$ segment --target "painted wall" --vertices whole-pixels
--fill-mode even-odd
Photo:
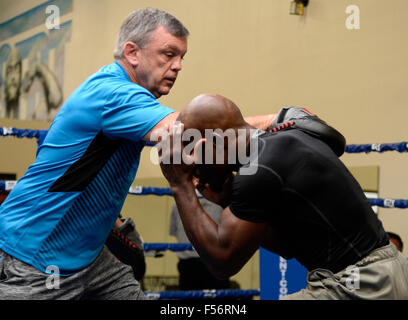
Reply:
[[[42,57],[59,79],[64,100],[83,81],[102,66],[113,61],[112,54],[118,30],[122,21],[131,10],[147,6],[156,7],[169,11],[183,21],[191,33],[188,50],[180,76],[170,95],[159,100],[178,111],[197,94],[204,92],[215,92],[229,97],[240,107],[245,116],[274,112],[284,105],[306,106],[343,132],[349,144],[402,142],[408,140],[408,99],[406,93],[406,81],[408,75],[406,31],[408,27],[405,10],[405,0],[382,1],[378,0],[311,0],[304,17],[289,15],[290,0],[205,0],[142,1],[128,0],[72,0],[72,4],[61,17],[61,24],[69,22],[69,36],[59,43],[59,55],[51,50],[48,58]],[[408,199],[407,183],[408,179],[407,154],[389,152],[382,154],[346,154],[341,158],[347,166],[379,166],[379,196],[384,198]],[[129,195],[124,207],[124,215],[133,216],[146,242],[176,241],[167,235],[169,214],[173,199],[146,197],[141,199]],[[8,138],[0,140],[0,172],[15,172],[20,178],[34,158],[35,142]],[[379,209],[379,215],[386,229],[400,234],[408,247],[408,211],[399,209]],[[0,4],[0,28],[12,18],[23,14],[45,2],[35,0],[3,0]],[[135,185],[142,183],[165,185],[158,167],[150,163],[150,149],[144,151]],[[168,252],[163,259],[149,258],[148,274],[176,274],[176,257]],[[255,288],[259,286],[256,256],[236,277],[244,288]],[[50,38],[52,33],[43,22],[13,37],[0,40],[0,48],[5,44],[12,45],[40,33]],[[12,126],[20,128],[47,129],[50,122],[32,119],[14,120],[2,118],[0,126]],[[348,30],[344,24],[349,15],[345,12],[348,5],[357,5],[360,10],[360,29]],[[28,54],[23,64],[23,72],[28,71],[29,65]],[[6,60],[5,55],[0,55],[0,61]]]

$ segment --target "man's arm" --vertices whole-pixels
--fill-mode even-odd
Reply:
[[[265,130],[273,124],[277,116],[277,114],[265,114],[267,115],[262,115],[246,117],[244,119],[247,123],[254,127],[258,129]]]
[[[144,136],[143,140],[147,142],[157,143],[156,136],[158,136],[153,133],[157,130],[163,130],[167,126],[168,130],[171,129],[179,114],[179,112],[173,112],[164,118],[159,122]],[[252,126],[261,130],[265,130],[272,125],[276,117],[276,114],[269,114],[265,115],[253,116],[244,118],[245,121]]]
[[[143,137],[143,141],[154,143],[157,143],[157,137],[161,134],[154,134],[162,130],[163,130],[167,127],[169,129],[171,129],[179,114],[179,112],[174,112],[168,115],[160,121]]]
[[[194,247],[204,262],[214,275],[219,278],[227,278],[235,274],[241,269],[257,250],[261,244],[268,227],[266,223],[255,223],[239,219],[232,213],[228,207],[223,210],[218,226],[203,209],[197,197],[192,183],[184,183],[171,186],[171,189],[175,199],[186,234]]]

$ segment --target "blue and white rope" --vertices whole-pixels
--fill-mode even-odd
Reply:
[[[377,152],[381,153],[387,151],[397,151],[401,153],[408,152],[408,142],[401,142],[397,143],[386,143],[364,144],[351,144],[346,146],[346,153],[363,153]],[[0,127],[0,136],[14,136],[18,138],[36,138],[38,143],[41,144],[45,137],[48,131],[46,130],[19,129],[11,127]],[[147,142],[146,145],[150,145]]]
[[[203,299],[226,298],[251,298],[255,296],[260,296],[260,290],[243,290],[229,289],[227,290],[202,290],[180,291],[176,291],[154,292],[145,292],[146,297],[151,300],[172,299]]]
[[[399,143],[395,143],[373,144],[361,144],[359,145],[355,144],[347,145],[346,148],[345,152],[348,153],[359,153],[366,152],[364,153],[376,152],[381,153],[387,151],[397,151],[401,153],[406,152],[408,152],[408,142],[401,142]]]
[[[41,130],[23,129],[19,129],[11,127],[0,127],[0,136],[11,136],[19,138],[31,138],[29,139],[36,138],[37,140],[37,146],[41,145],[48,131],[46,130]]]
[[[190,251],[194,250],[193,246],[189,243],[144,243],[144,251],[170,251],[175,252],[186,251]]]
[[[136,195],[144,195],[167,196],[172,196],[171,188],[150,187],[136,186],[132,186],[129,190],[129,194]],[[385,208],[402,208],[400,209],[408,208],[408,200],[403,199],[379,198],[368,198],[372,206],[377,206]],[[8,180],[0,180],[0,192],[7,191],[12,189],[16,183],[16,181]]]

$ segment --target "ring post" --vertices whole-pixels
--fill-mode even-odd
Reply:
[[[276,254],[272,253],[266,249],[260,248],[260,300],[278,300],[286,295],[300,291],[302,289],[306,288],[307,280],[307,269],[304,267],[295,259],[286,260]]]

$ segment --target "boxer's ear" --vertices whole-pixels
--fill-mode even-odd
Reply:
[[[140,54],[141,50],[139,46],[133,42],[132,42],[129,41],[124,44],[123,54],[125,58],[131,65],[135,67],[139,64],[140,58]]]

